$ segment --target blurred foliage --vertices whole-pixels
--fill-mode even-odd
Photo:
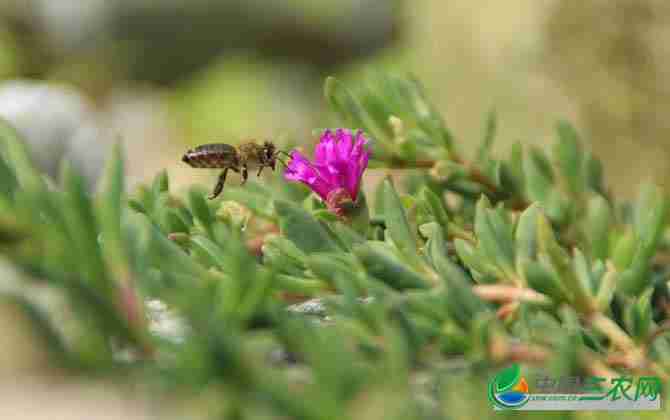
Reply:
[[[667,96],[663,84],[669,68],[666,57],[668,9],[664,1],[648,0],[591,1],[582,3],[518,1],[512,9],[501,3],[429,0],[425,2],[264,0],[190,1],[105,0],[82,3],[75,0],[8,0],[0,3],[0,77],[23,77],[70,82],[101,103],[120,91],[129,90],[141,96],[145,81],[152,81],[150,89],[166,84],[178,91],[167,93],[187,143],[195,142],[197,138],[264,136],[276,128],[271,112],[255,112],[274,91],[258,92],[255,86],[278,88],[280,93],[273,98],[299,108],[287,114],[304,116],[280,133],[292,135],[322,117],[303,112],[304,106],[320,111],[311,100],[324,73],[356,73],[370,63],[401,62],[419,73],[431,92],[437,108],[448,117],[450,127],[463,135],[464,150],[478,131],[480,114],[493,104],[506,104],[499,108],[502,150],[518,138],[547,143],[545,136],[558,115],[568,116],[587,137],[607,167],[626,165],[640,178],[655,176],[662,185],[668,177],[659,175],[667,160],[666,131]],[[627,177],[611,170],[609,186],[629,197],[634,188]],[[268,76],[268,70],[276,67],[285,75],[285,67],[295,66],[303,83],[296,87],[293,78]],[[237,96],[245,91],[234,85],[248,86],[249,101],[227,101],[226,90]],[[245,70],[238,68],[248,53],[253,56]],[[255,117],[261,122],[246,132]],[[224,121],[239,128],[220,128]]]
[[[477,152],[471,158],[461,151],[461,141],[440,118],[421,83],[414,78],[379,74],[364,85],[351,87],[332,77],[325,82],[325,97],[345,126],[363,129],[371,139],[375,166],[416,170],[407,194],[400,194],[390,177],[376,190],[370,226],[350,225],[324,214],[324,205],[299,187],[275,178],[269,185],[250,182],[244,187],[226,187],[220,199],[207,201],[205,189],[195,185],[183,196],[173,194],[165,171],[130,195],[124,191],[124,159],[120,147],[109,157],[99,192],[87,194],[80,175],[64,163],[60,185],[49,187],[32,165],[24,143],[8,125],[2,125],[0,171],[0,253],[18,269],[22,286],[2,293],[6,301],[23,311],[51,354],[51,363],[72,375],[88,375],[145,387],[153,400],[191,400],[199,394],[205,407],[195,408],[187,417],[332,419],[337,418],[469,418],[495,415],[485,401],[486,382],[499,368],[513,361],[558,375],[657,375],[667,382],[670,372],[670,342],[668,336],[668,197],[652,185],[642,188],[638,201],[620,204],[604,187],[602,164],[586,149],[572,125],[560,121],[552,154],[516,144],[502,160],[490,153],[497,131],[496,112],[488,113]],[[70,317],[63,324],[57,311],[33,298],[34,284],[53,289],[65,300]],[[170,329],[152,313],[158,303],[174,318]],[[574,413],[573,418],[610,418],[609,414]],[[652,413],[648,418],[665,418],[663,413]]]
[[[405,66],[417,72],[430,90],[436,107],[463,137],[463,150],[469,150],[480,124],[479,115],[495,104],[499,107],[501,141],[496,144],[501,152],[519,137],[547,144],[547,134],[557,116],[568,116],[591,143],[606,167],[629,166],[635,178],[610,171],[609,188],[630,198],[635,187],[629,180],[652,177],[662,185],[668,177],[661,176],[668,153],[665,146],[667,101],[663,82],[668,74],[666,51],[668,8],[663,1],[651,0],[594,1],[582,3],[518,1],[512,9],[501,3],[429,0],[425,2],[272,0],[188,1],[105,0],[82,3],[76,0],[48,1],[0,1],[0,77],[24,77],[70,82],[102,105],[117,93],[129,91],[140,96],[167,84],[167,97],[181,137],[175,143],[226,137],[231,143],[245,136],[260,137],[276,134],[291,137],[323,119],[321,106],[312,100],[324,74],[335,73],[345,80],[355,79],[368,64]],[[147,143],[163,144],[149,137]]]
[[[300,132],[307,132],[321,107],[319,103],[308,99],[304,94],[303,89],[315,90],[318,86],[312,73],[309,68],[295,64],[264,60],[260,57],[240,56],[227,58],[211,66],[187,82],[181,83],[170,93],[170,104],[187,141],[193,145],[202,144],[204,139],[214,139],[233,144],[250,136],[262,139],[276,139],[278,133],[285,135]],[[263,126],[258,127],[258,121],[264,121]]]
[[[617,0],[574,3],[558,2],[551,8],[544,32],[546,48],[543,53],[544,69],[576,103],[586,133],[593,139],[596,150],[604,153],[616,145],[616,153],[607,153],[606,158],[616,167],[623,165],[638,166],[638,162],[644,162],[645,168],[662,168],[666,173],[648,174],[667,187],[670,151],[667,141],[659,140],[669,137],[670,129],[666,116],[670,110],[670,96],[665,82],[670,74],[670,62],[667,58],[668,24],[670,20],[670,8],[666,2],[653,0]],[[617,182],[626,182],[624,174],[613,174]]]
[[[25,2],[12,0],[0,3],[0,21],[21,39],[27,75],[44,77],[60,67],[86,63],[95,67],[101,60],[114,69],[114,76],[136,81],[168,85],[187,79],[211,63],[213,57],[233,56],[243,51],[254,51],[265,57],[301,62],[314,68],[331,71],[336,67],[372,53],[393,43],[400,32],[399,0],[332,0],[316,2],[299,0],[175,0],[164,2],[149,0],[114,0],[92,1],[82,5],[76,0],[62,0],[57,3],[39,0]]]
[[[3,30],[0,27],[0,79],[10,78],[18,73],[20,66],[20,55],[18,50],[19,48],[13,34],[7,30]]]

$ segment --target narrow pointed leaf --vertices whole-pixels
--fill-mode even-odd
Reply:
[[[595,303],[592,298],[590,292],[578,279],[573,267],[569,256],[565,250],[558,245],[551,226],[547,218],[540,214],[538,217],[538,242],[541,252],[547,256],[551,265],[565,284],[566,288],[574,297],[574,304],[579,311],[590,312],[593,308]]]
[[[581,193],[585,184],[582,173],[583,163],[582,159],[583,153],[580,146],[577,132],[567,121],[560,121],[557,126],[557,131],[559,139],[555,149],[555,154],[557,158],[560,171],[567,182],[568,189],[573,195],[577,195]]]
[[[369,275],[396,289],[401,290],[411,288],[429,288],[429,282],[420,274],[411,269],[405,262],[394,256],[394,254],[385,250],[381,247],[377,246],[372,242],[355,246],[353,251],[356,256]]]
[[[587,214],[585,224],[586,235],[589,242],[590,251],[593,258],[598,259],[605,260],[608,255],[610,246],[609,241],[609,231],[612,220],[612,211],[607,201],[602,196],[596,195],[589,200],[587,208]]]
[[[393,241],[403,254],[412,260],[416,260],[417,256],[417,249],[416,240],[409,223],[402,203],[391,183],[385,179],[384,184],[385,221],[388,233]]]
[[[322,252],[335,251],[337,246],[324,228],[318,221],[302,208],[283,200],[277,200],[275,203],[275,208],[280,219],[280,227],[285,236],[295,244],[298,248],[307,253],[314,252]]]

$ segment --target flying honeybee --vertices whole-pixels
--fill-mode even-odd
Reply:
[[[223,170],[219,176],[218,181],[209,199],[214,199],[222,192],[229,169],[242,175],[242,186],[248,179],[248,170],[258,169],[257,176],[260,176],[265,166],[275,170],[276,160],[287,166],[277,155],[284,154],[290,157],[286,152],[277,150],[272,142],[267,141],[260,145],[253,141],[249,141],[236,146],[221,143],[217,143],[201,145],[187,151],[182,157],[182,161],[195,168],[222,168]]]

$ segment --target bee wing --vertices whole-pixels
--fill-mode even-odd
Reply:
[[[231,145],[220,143],[213,143],[198,146],[194,149],[188,151],[182,159],[186,163],[193,167],[200,168],[222,168],[232,166],[236,166],[238,163],[238,154],[236,148]]]
[[[235,147],[231,145],[223,143],[211,143],[209,144],[205,144],[198,146],[193,150],[196,152],[210,154],[216,154],[216,153],[224,155],[227,154],[237,154]]]

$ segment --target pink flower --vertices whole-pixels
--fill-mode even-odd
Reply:
[[[370,154],[366,147],[368,141],[360,130],[354,133],[346,129],[337,129],[334,134],[331,130],[326,130],[322,135],[315,149],[314,162],[311,162],[299,152],[294,150],[291,154],[291,160],[284,175],[287,180],[301,182],[309,186],[331,209],[340,215],[341,205],[345,200],[355,202],[359,192],[362,175],[367,167]]]

